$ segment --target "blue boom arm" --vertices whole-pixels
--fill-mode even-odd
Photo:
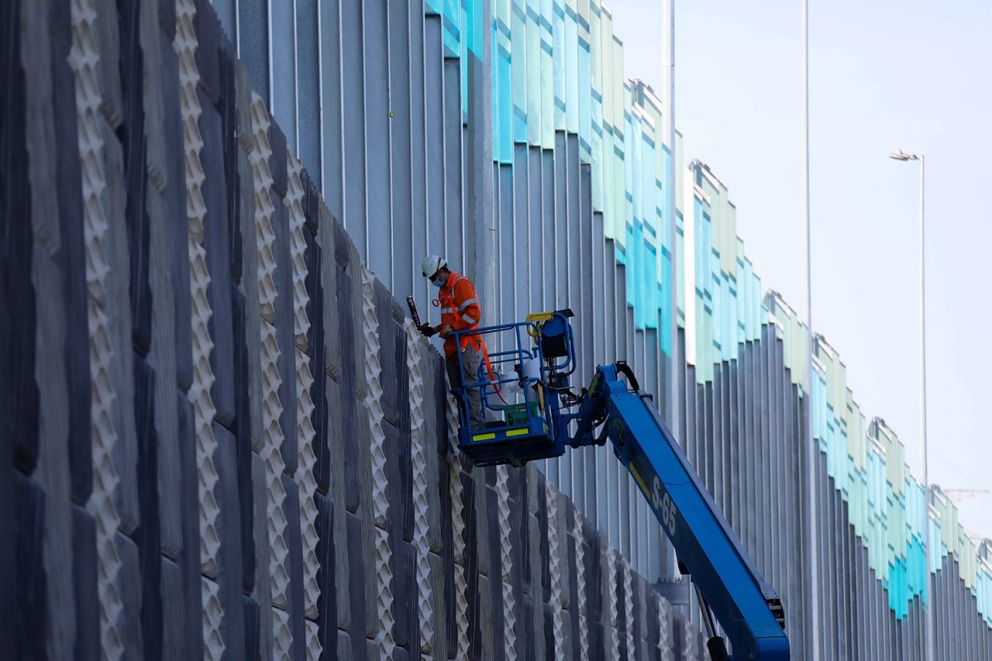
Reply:
[[[628,469],[672,544],[679,559],[730,640],[734,659],[776,660],[789,658],[789,643],[783,628],[783,612],[777,592],[766,583],[693,470],[671,432],[656,411],[650,396],[639,393],[636,380],[625,362],[599,367],[588,391],[584,395],[578,412],[568,416],[577,422],[577,431],[567,443],[575,447],[604,443],[607,436],[612,443],[616,456]],[[631,387],[618,377],[623,373]]]
[[[573,314],[568,309],[529,315],[527,321],[468,331],[475,335],[499,336],[503,348],[490,354],[499,364],[513,363],[517,378],[502,376],[493,384],[481,369],[476,381],[452,388],[460,398],[459,448],[478,465],[521,464],[537,459],[562,456],[566,446],[581,447],[611,441],[617,458],[626,466],[675,549],[683,572],[690,574],[698,591],[709,635],[707,645],[713,661],[728,659],[725,640],[716,634],[711,615],[715,615],[732,646],[733,660],[789,660],[789,643],[784,631],[784,614],[777,592],[767,585],[704,487],[647,394],[641,394],[635,377],[624,361],[598,367],[590,387],[577,396],[569,389],[568,377],[575,371],[575,351],[569,319]],[[516,381],[524,403],[494,405],[488,391]],[[472,426],[465,394],[477,389],[488,419],[484,425]]]

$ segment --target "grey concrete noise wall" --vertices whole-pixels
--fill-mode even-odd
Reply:
[[[245,73],[208,2],[189,0],[13,0],[0,4],[5,39],[0,58],[0,293],[8,322],[0,325],[3,441],[0,463],[0,512],[11,533],[0,537],[0,658],[342,658],[552,658],[699,659],[700,633],[653,589],[536,467],[472,469],[450,449],[455,423],[439,356],[414,330],[387,288],[367,269],[344,225],[331,213]]]
[[[711,367],[715,377],[699,384],[693,365],[673,366],[654,330],[639,330],[627,301],[627,272],[616,258],[622,248],[604,237],[603,216],[592,207],[592,165],[583,162],[578,136],[558,130],[551,149],[516,141],[510,159],[493,160],[492,14],[511,3],[422,2],[418,0],[293,0],[214,0],[225,29],[236,41],[256,90],[273,103],[275,116],[287,129],[289,143],[318,182],[332,213],[342,219],[362,258],[399,298],[411,293],[429,311],[430,289],[416,267],[425,253],[444,254],[480,288],[485,322],[520,319],[534,310],[570,306],[577,312],[576,333],[580,360],[574,384],[588,383],[596,364],[626,359],[664,412],[669,410],[662,385],[673,372],[679,379],[679,440],[759,567],[784,600],[790,639],[798,657],[809,657],[816,628],[826,659],[843,653],[850,641],[858,641],[850,658],[909,658],[920,651],[921,604],[912,605],[908,618],[896,620],[881,582],[868,568],[866,551],[846,519],[846,507],[824,469],[810,474],[805,465],[804,401],[785,365],[780,334],[772,320],[761,329],[760,339],[740,345],[737,357]],[[604,448],[585,448],[539,466],[542,472],[649,582],[676,578],[672,552],[628,475]],[[456,55],[441,42],[469,4],[482,29],[481,49]],[[942,603],[967,604],[972,598],[965,584],[940,578],[934,598],[938,626],[950,626],[956,610],[940,611]],[[818,627],[811,626],[810,572],[815,565],[823,590]],[[808,542],[810,489],[814,489],[821,541],[814,550]],[[965,631],[965,646],[988,640],[988,627]],[[587,2],[565,5],[582,19]],[[521,17],[528,3],[512,2],[513,15]],[[459,114],[462,93],[467,97],[467,117]],[[320,105],[313,105],[314,80],[320,90]],[[691,603],[685,610],[698,621]]]
[[[485,115],[486,63],[470,58],[470,121],[459,122],[459,62],[440,47],[440,19],[404,2],[231,1],[242,27],[271,8],[279,39],[293,35],[291,50],[266,33],[236,33],[247,66],[268,72],[260,81],[246,74],[209,3],[190,0],[10,0],[0,4],[4,43],[0,53],[0,310],[0,403],[0,515],[13,533],[0,537],[0,658],[306,658],[497,658],[701,658],[699,630],[651,584],[674,564],[652,518],[606,448],[588,449],[536,468],[472,470],[448,450],[453,424],[438,354],[412,332],[384,282],[427,303],[427,288],[414,289],[415,255],[450,247],[472,269],[493,264],[489,316],[507,318],[566,301],[607,311],[581,317],[582,383],[595,362],[629,359],[651,393],[671,370],[653,332],[636,331],[626,300],[625,276],[590,201],[589,166],[580,162],[575,136],[560,131],[553,151],[518,144],[512,165],[492,164]],[[767,579],[782,593],[795,657],[810,657],[808,567],[815,551],[824,594],[819,641],[825,658],[920,659],[923,610],[918,602],[898,621],[822,462],[813,481],[801,459],[803,400],[784,365],[781,340],[771,325],[701,385],[688,364],[679,370],[682,414],[678,438]],[[934,581],[938,659],[992,659],[992,638],[951,558]],[[387,142],[365,143],[367,109],[383,90],[365,85],[366,66],[381,73],[388,66],[389,92],[414,109],[409,136],[393,122]],[[390,25],[388,48],[410,48],[409,90],[394,59],[363,62],[362,55],[385,38],[373,26]],[[812,551],[804,538],[807,490],[813,485],[824,542]],[[272,119],[267,99],[285,104],[292,81],[291,139]],[[308,60],[319,24],[320,78]],[[527,252],[515,250],[516,231],[527,231]],[[488,219],[495,219],[494,247],[484,243]],[[591,233],[568,230],[577,217]],[[552,244],[557,259],[539,259]]]

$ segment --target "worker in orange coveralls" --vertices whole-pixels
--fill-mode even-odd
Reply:
[[[438,334],[445,339],[444,346],[446,367],[450,386],[452,389],[478,382],[480,365],[484,360],[490,372],[484,341],[480,335],[466,334],[456,337],[451,333],[478,328],[481,317],[481,308],[474,285],[467,277],[451,271],[443,257],[432,255],[425,258],[422,263],[422,273],[439,291],[435,304],[441,310],[441,324],[433,327],[426,323],[418,329],[428,337]],[[480,388],[472,388],[467,391],[470,421],[473,428],[482,428],[485,422]],[[459,398],[459,407],[464,406],[463,401]],[[461,356],[461,370],[459,366],[459,352]]]

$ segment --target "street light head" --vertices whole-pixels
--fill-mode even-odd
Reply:
[[[906,153],[902,149],[890,153],[889,157],[892,159],[902,161],[918,160],[920,158],[915,154]]]

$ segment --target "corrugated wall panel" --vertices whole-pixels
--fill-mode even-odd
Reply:
[[[321,154],[320,159],[321,175],[321,188],[329,209],[336,217],[343,217],[344,197],[343,185],[342,120],[342,72],[340,0],[329,0],[319,4],[320,22],[318,37],[320,56],[320,100]]]
[[[365,120],[366,116],[364,82],[364,59],[362,7],[359,3],[341,2],[342,102],[342,115],[343,137],[344,210],[342,221],[359,248],[361,255],[366,256],[366,163]]]
[[[389,258],[391,262],[390,279],[383,281],[399,297],[413,294],[417,285],[421,284],[418,259],[414,256],[414,195],[413,190],[414,162],[421,152],[412,151],[414,125],[412,109],[415,97],[420,102],[422,95],[413,96],[411,92],[413,77],[412,70],[419,58],[414,55],[410,13],[423,14],[418,1],[403,0],[388,3],[389,95],[387,113],[389,125],[392,190],[390,215],[392,219]],[[379,275],[385,279],[388,275],[384,272]]]
[[[392,254],[393,236],[390,200],[392,193],[390,126],[389,32],[387,28],[387,8],[385,0],[362,2],[362,17],[364,41],[365,123],[367,156],[366,163],[366,185],[367,213],[365,257],[370,268],[386,283],[391,283],[393,265]]]

